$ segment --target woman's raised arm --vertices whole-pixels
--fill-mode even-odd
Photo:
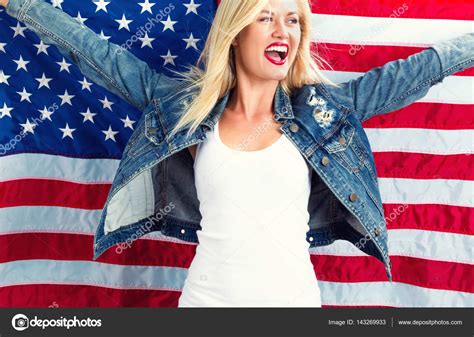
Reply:
[[[424,97],[432,86],[442,81],[447,76],[474,66],[474,33],[467,33],[458,37],[437,43],[422,51],[414,54],[405,59],[400,59],[391,61],[382,66],[374,68],[357,78],[340,84],[340,88],[332,87],[329,91],[337,102],[355,111],[362,122],[373,116],[397,110],[410,104]]]
[[[55,45],[63,55],[71,59],[79,68],[84,75],[93,81],[121,97],[142,111],[153,98],[157,98],[163,93],[169,92],[169,84],[173,83],[170,78],[156,72],[145,62],[141,60],[127,50],[117,45],[101,39],[96,33],[61,10],[42,0],[1,0],[0,4],[6,5],[6,12],[10,15],[23,23],[46,43]]]

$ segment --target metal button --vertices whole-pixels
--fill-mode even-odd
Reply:
[[[324,156],[321,161],[321,162],[324,166],[328,166],[330,162],[330,159],[326,156]]]
[[[377,226],[374,230],[374,234],[377,236],[379,236],[381,233],[379,226],[378,228]]]
[[[184,234],[185,233],[185,229],[181,229],[181,233]]]
[[[292,123],[289,128],[291,128],[289,129],[293,132],[297,132],[299,129],[298,125],[294,123]]]
[[[357,199],[358,198],[356,193],[351,193],[349,197],[349,198],[351,202],[355,202]]]
[[[338,142],[342,145],[346,144],[346,140],[345,137],[340,137],[338,140]]]
[[[288,112],[288,110],[285,106],[284,108],[283,106],[282,111],[284,113]]]

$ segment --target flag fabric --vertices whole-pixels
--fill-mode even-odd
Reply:
[[[176,307],[181,290],[162,287],[160,277],[166,273],[189,268],[197,245],[153,233],[146,234],[123,253],[111,248],[97,261],[92,260],[93,237],[122,152],[142,112],[86,78],[68,58],[63,57],[55,47],[46,45],[33,33],[3,11],[0,15],[0,307]],[[472,252],[474,228],[473,195],[474,165],[472,160],[474,71],[467,68],[433,87],[425,97],[405,108],[369,119],[364,123],[374,154],[389,235],[389,252],[392,263],[393,283],[387,281],[384,267],[376,259],[361,252],[342,240],[309,251],[321,289],[323,307],[371,306],[378,307],[465,307],[474,305],[473,264]],[[472,31],[474,16],[474,2],[463,0],[383,1],[328,0],[312,2],[313,48],[333,66],[323,71],[335,82],[344,82],[395,59],[405,58],[435,43]],[[168,1],[166,5],[154,0],[77,1],[52,0],[52,5],[75,17],[111,43],[130,44],[129,50],[156,70],[172,76],[168,71],[194,62],[202,49],[218,3],[211,0]],[[149,30],[144,30],[147,19],[161,17]]]

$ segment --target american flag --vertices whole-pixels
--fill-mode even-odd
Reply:
[[[188,268],[195,254],[196,245],[167,238],[157,233],[148,233],[120,255],[112,247],[96,261],[92,260],[93,236],[123,150],[142,112],[86,78],[70,59],[63,57],[53,45],[45,45],[34,33],[2,11],[0,19],[0,307],[177,307],[180,289],[165,289],[159,277],[168,271]],[[389,233],[389,246],[394,283],[387,282],[384,268],[377,259],[354,249],[347,241],[337,241],[331,245],[309,250],[321,290],[323,307],[373,306],[378,307],[464,307],[474,305],[473,267],[474,219],[472,142],[473,138],[474,70],[468,69],[448,78],[431,89],[427,96],[403,109],[372,118],[364,123],[374,154]],[[474,16],[474,2],[465,0],[349,1],[328,0],[312,2],[313,48],[333,66],[324,71],[335,82],[344,82],[395,59],[405,58],[435,43],[472,31]],[[186,2],[168,1],[176,7],[146,34],[132,44],[130,50],[156,70],[170,75],[168,69],[178,70],[197,59],[218,4],[214,1],[190,0]],[[81,21],[110,43],[123,44],[165,6],[156,0],[75,1],[71,0],[52,0],[52,5]]]

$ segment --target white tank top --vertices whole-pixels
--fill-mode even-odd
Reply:
[[[213,130],[208,132],[207,139],[198,145],[194,164],[195,182],[200,206],[202,230],[197,231],[199,242],[179,299],[178,307],[267,307],[271,306],[288,307],[321,307],[320,291],[311,260],[306,239],[309,217],[307,209],[311,186],[312,169],[288,138],[283,134],[271,145],[258,151],[238,151],[230,148],[221,141],[217,122]]]

